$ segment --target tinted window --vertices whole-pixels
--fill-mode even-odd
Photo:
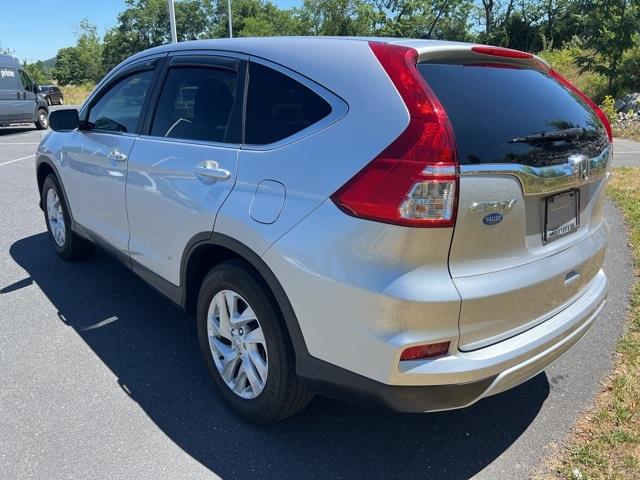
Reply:
[[[135,132],[139,120],[144,102],[149,90],[154,71],[144,71],[129,76],[119,81],[108,90],[91,108],[88,119],[95,129],[108,131],[127,132]]]
[[[308,88],[292,78],[265,66],[251,62],[250,67],[246,113],[245,142],[249,144],[265,144],[272,143],[290,136],[317,122],[328,115],[331,111],[330,105],[322,98]]]
[[[16,89],[18,84],[17,74],[16,70],[12,68],[0,67],[0,89],[7,89],[9,90]]]
[[[236,104],[236,94],[238,79],[236,73],[228,70],[200,67],[178,67],[170,70],[162,90],[152,126],[151,135],[164,137],[216,142],[239,143],[239,116],[232,115]]]
[[[608,141],[601,123],[594,113],[576,96],[547,75],[535,70],[494,65],[470,65],[432,64],[422,63],[418,68],[445,108],[454,129],[460,164],[497,163],[519,163],[534,166],[541,166],[565,163],[571,154],[580,153],[592,157],[600,153]]]

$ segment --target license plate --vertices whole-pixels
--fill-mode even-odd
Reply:
[[[545,218],[544,241],[548,243],[575,232],[579,226],[579,190],[573,190],[551,196],[545,199]]]

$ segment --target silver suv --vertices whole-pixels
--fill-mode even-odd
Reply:
[[[543,370],[585,335],[605,303],[608,283],[602,269],[608,230],[601,210],[611,153],[611,131],[603,112],[540,59],[527,53],[494,47],[437,41],[331,38],[260,38],[186,42],[159,47],[134,55],[110,72],[80,110],[58,110],[51,115],[52,133],[42,141],[37,153],[37,181],[53,248],[66,260],[87,256],[95,244],[106,248],[152,286],[195,316],[202,354],[213,379],[231,408],[251,422],[273,422],[299,411],[317,393],[409,412],[460,408],[520,384]]]

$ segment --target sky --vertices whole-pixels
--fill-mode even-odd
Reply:
[[[12,49],[20,61],[26,60],[30,62],[38,60],[44,60],[54,57],[60,48],[71,46],[75,43],[74,33],[82,19],[86,18],[98,27],[98,31],[102,36],[107,29],[116,24],[118,13],[126,8],[124,0],[0,0],[0,47]],[[303,3],[302,0],[271,0],[283,9]]]

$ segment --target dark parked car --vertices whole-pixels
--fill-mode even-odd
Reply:
[[[64,96],[59,87],[52,85],[39,86],[38,90],[39,94],[43,96],[47,102],[48,105],[54,105],[52,104],[61,105],[64,103]]]

